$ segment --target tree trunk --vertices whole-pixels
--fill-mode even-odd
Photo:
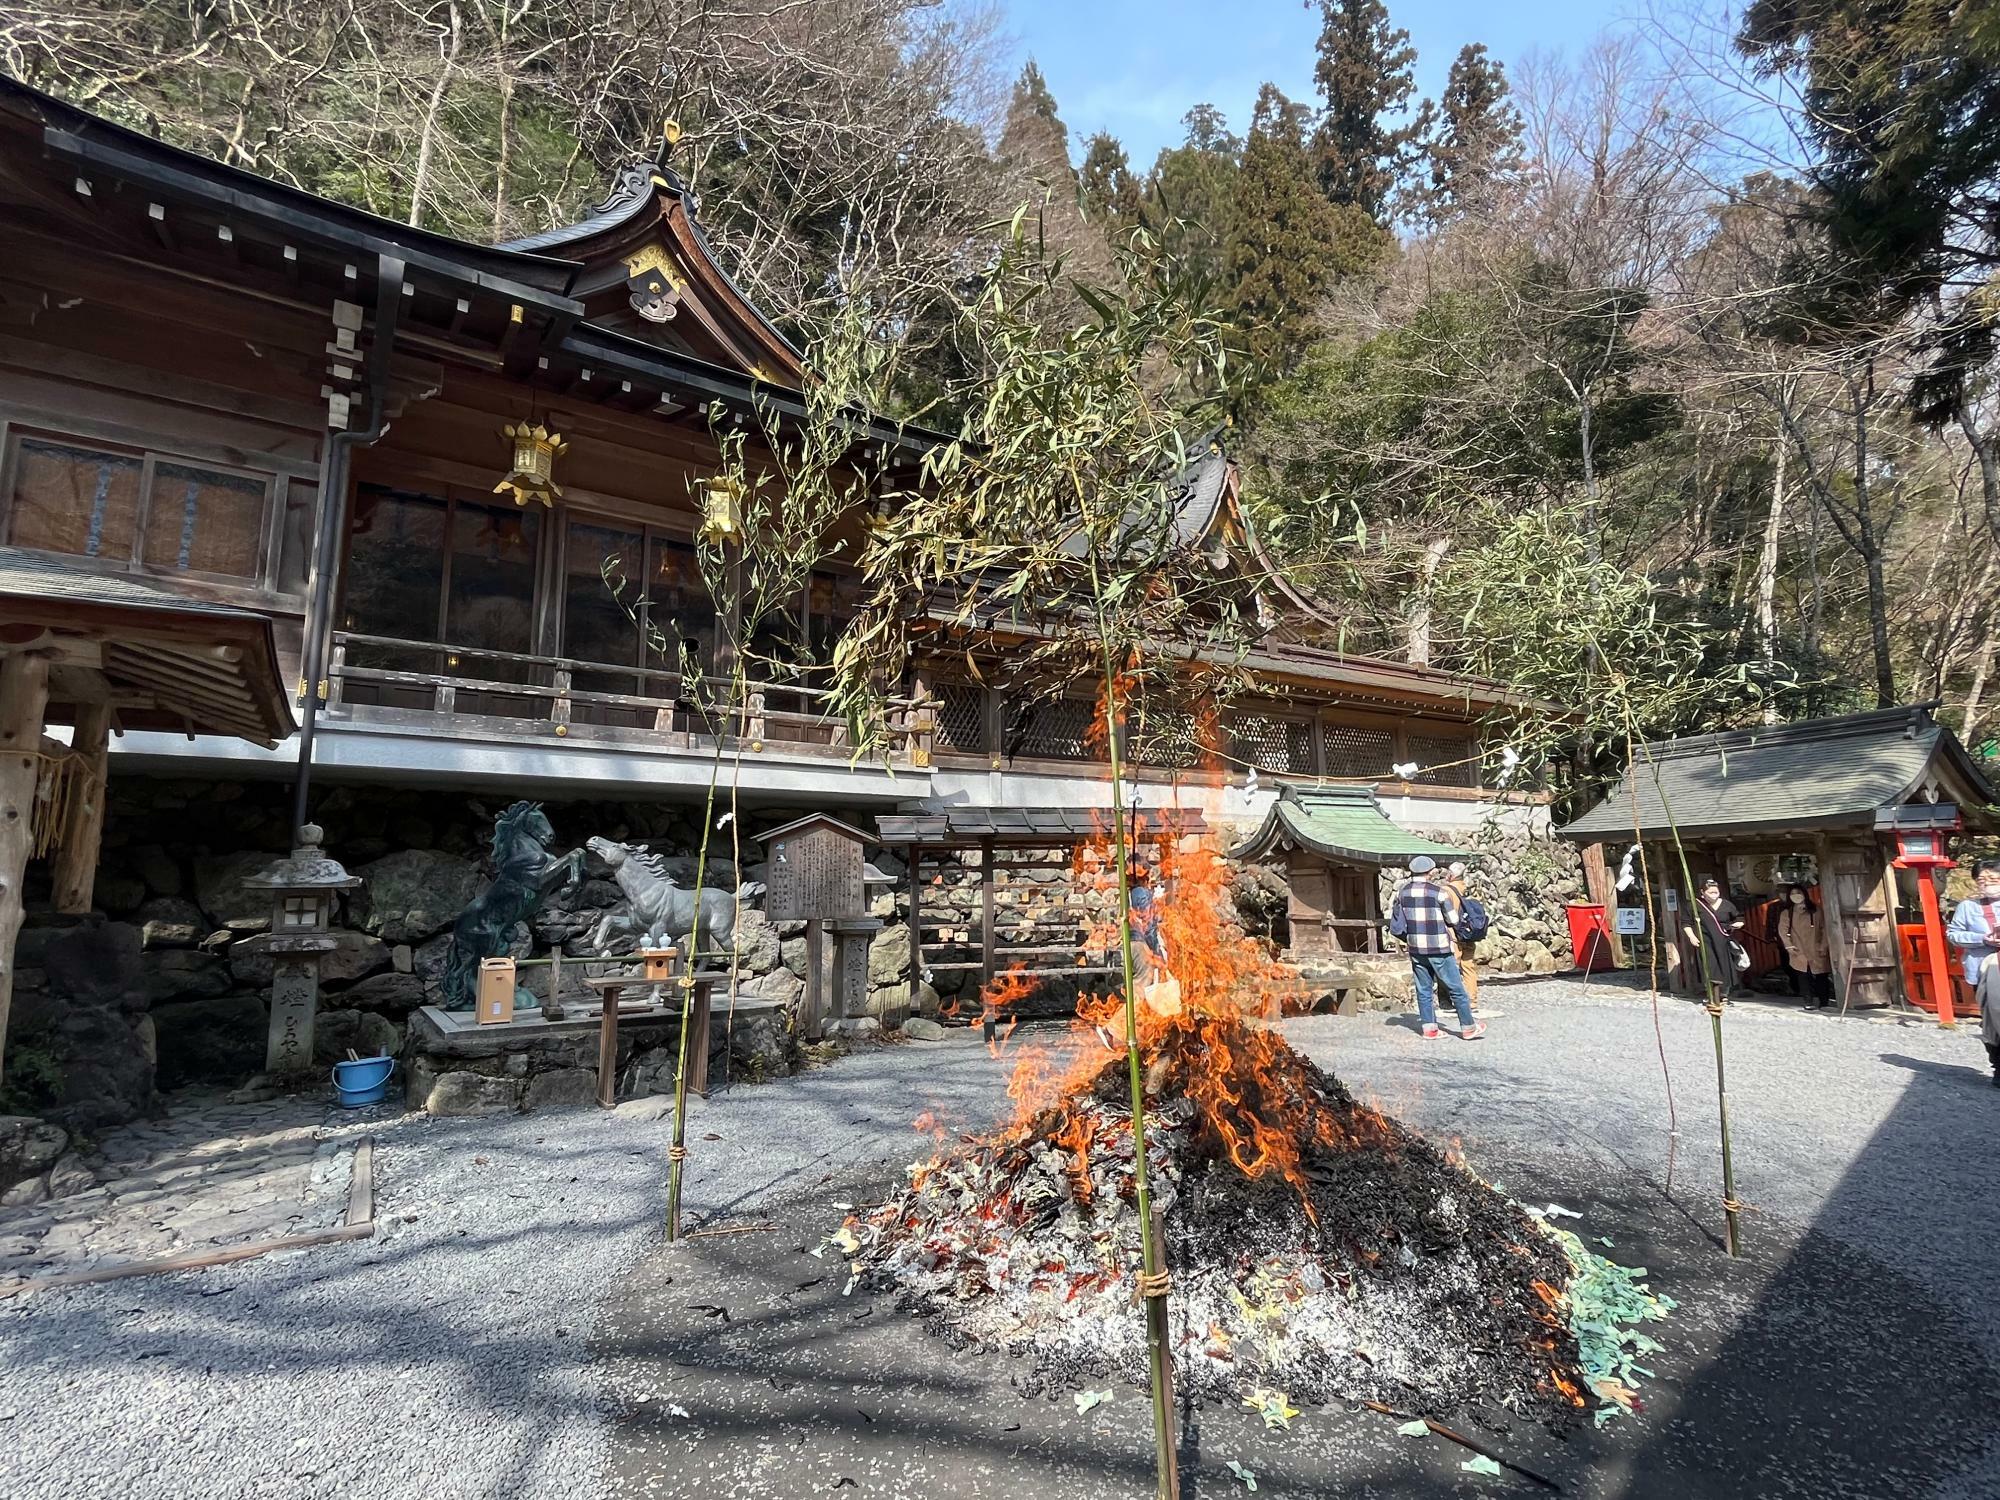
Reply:
[[[1983,507],[1989,528],[1996,540],[2000,542],[2000,456],[1991,433],[1982,433],[1970,412],[1961,408],[1956,419],[1976,458],[1981,476]]]
[[[1961,716],[1960,735],[1968,743],[1972,743],[1983,712],[1983,697],[1991,671],[2000,636],[1989,627],[1985,635],[1975,663],[1973,677],[1966,696]]]
[[[494,204],[490,236],[496,244],[503,239],[507,197],[507,181],[511,141],[511,114],[514,90],[514,80],[511,73],[503,70],[501,77],[495,173]]]
[[[460,12],[455,4],[450,8],[449,33],[438,76],[429,100],[420,133],[416,165],[414,170],[410,209],[407,222],[414,227],[420,225],[423,201],[426,194],[438,120],[461,42],[462,33]]]
[[[1888,622],[1882,539],[1876,533],[1872,508],[1868,417],[1875,397],[1874,361],[1868,360],[1862,381],[1851,386],[1854,404],[1854,494],[1855,548],[1866,566],[1868,611],[1878,708],[1895,707],[1897,698]]]
[[[1784,513],[1786,465],[1789,443],[1781,437],[1776,450],[1772,494],[1755,576],[1757,619],[1766,690],[1775,678],[1778,637],[1775,607],[1775,594],[1780,538]],[[1776,724],[1780,718],[1776,702],[1768,701],[1763,717],[1767,724]]]
[[[1431,663],[1431,636],[1433,613],[1432,596],[1436,574],[1452,544],[1449,536],[1434,539],[1427,544],[1421,571],[1421,583],[1411,602],[1407,638],[1407,659],[1412,665],[1427,666]]]
[[[5,1040],[13,986],[15,945],[24,916],[24,878],[32,842],[33,807],[39,779],[41,742],[50,662],[44,654],[16,652],[0,658],[0,1068],[4,1068]]]

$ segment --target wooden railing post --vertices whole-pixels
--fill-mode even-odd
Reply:
[[[332,650],[328,671],[328,685],[325,703],[328,710],[337,709],[341,702],[346,664],[347,645],[344,639],[336,637]]]
[[[761,684],[753,687],[748,696],[748,718],[745,728],[753,749],[761,749],[766,737],[766,690]]]
[[[572,685],[572,669],[565,661],[554,668],[552,682],[556,695],[551,701],[550,719],[558,734],[566,734],[572,720],[573,705],[570,696]]]

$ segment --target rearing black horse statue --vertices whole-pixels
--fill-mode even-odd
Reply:
[[[513,927],[533,914],[560,881],[565,895],[579,888],[585,877],[584,852],[581,847],[558,859],[551,856],[547,847],[555,835],[539,803],[518,801],[496,817],[492,838],[495,877],[489,889],[464,910],[455,923],[442,985],[448,1010],[473,1008],[480,960],[507,954]]]

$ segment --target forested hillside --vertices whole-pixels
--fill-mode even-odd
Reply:
[[[498,240],[578,216],[618,163],[677,122],[676,157],[741,283],[802,339],[858,301],[889,360],[882,400],[947,421],[929,397],[978,367],[952,311],[980,287],[1015,209],[1030,204],[1036,238],[1085,287],[1118,278],[1136,234],[1200,278],[1251,371],[1233,437],[1253,515],[1290,565],[1337,605],[1344,646],[1517,679],[1557,699],[1588,664],[1643,662],[1652,683],[1636,697],[1649,729],[1832,712],[1936,695],[1972,744],[1990,738],[2000,499],[1992,277],[2000,174],[2000,28],[1989,7],[1763,0],[1713,21],[1707,42],[1639,29],[1508,72],[1469,35],[1437,100],[1416,97],[1411,45],[1380,0],[1325,0],[1311,99],[1264,87],[1246,121],[1190,99],[1184,142],[1140,164],[1110,135],[1075,138],[1034,64],[1008,83],[1001,20],[986,10],[914,0],[228,0],[15,0],[0,12],[0,65],[16,76],[179,144],[399,219]]]

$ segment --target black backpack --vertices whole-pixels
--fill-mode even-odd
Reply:
[[[1455,929],[1457,937],[1463,942],[1472,943],[1484,939],[1490,928],[1490,916],[1483,904],[1477,898],[1465,896],[1460,898],[1460,915]]]

